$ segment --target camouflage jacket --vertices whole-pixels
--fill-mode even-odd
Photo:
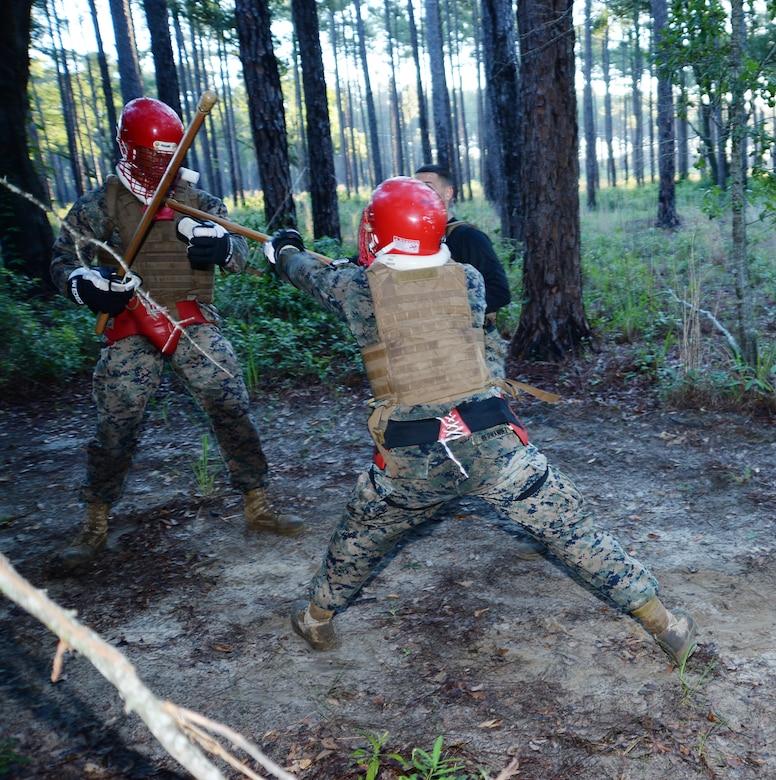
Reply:
[[[98,261],[98,251],[95,241],[104,242],[121,256],[122,246],[118,229],[111,230],[113,223],[108,212],[106,183],[78,198],[64,219],[58,236],[54,243],[50,274],[53,282],[59,291],[66,294],[68,275],[81,265],[91,265]],[[196,208],[222,218],[228,218],[227,208],[221,200],[203,190],[194,188]],[[225,269],[229,273],[238,273],[244,270],[248,255],[248,246],[244,238],[232,233],[233,255]],[[182,260],[187,261],[185,242],[180,242]],[[143,252],[142,246],[138,254]]]

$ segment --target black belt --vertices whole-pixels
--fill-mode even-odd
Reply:
[[[519,420],[503,397],[499,396],[479,401],[463,403],[456,410],[470,431],[474,432],[487,429],[504,423],[516,426],[524,430]],[[417,445],[439,441],[441,421],[435,418],[427,418],[418,420],[404,421],[389,420],[385,429],[383,446],[387,449]]]

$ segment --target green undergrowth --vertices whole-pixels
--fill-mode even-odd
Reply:
[[[621,372],[625,382],[646,380],[663,403],[670,406],[696,406],[714,408],[763,408],[773,414],[776,382],[776,341],[773,328],[776,311],[776,265],[774,261],[774,240],[770,230],[753,223],[747,235],[754,314],[759,332],[759,357],[756,366],[746,365],[737,354],[738,304],[730,258],[731,231],[729,217],[709,218],[703,208],[706,192],[698,183],[684,182],[677,185],[677,210],[682,224],[673,231],[655,227],[656,188],[650,185],[640,190],[606,190],[599,194],[597,210],[582,212],[583,291],[587,316],[606,348],[617,345],[624,358]]]
[[[580,217],[584,304],[599,352],[582,357],[582,364],[609,355],[617,368],[611,373],[624,387],[636,381],[665,405],[773,410],[776,379],[776,243],[770,223],[758,221],[752,208],[747,234],[754,311],[758,329],[759,358],[756,366],[745,365],[736,355],[737,301],[730,259],[730,223],[725,214],[711,220],[704,209],[709,191],[696,181],[677,184],[677,210],[682,224],[671,232],[654,227],[658,189],[653,183],[637,189],[625,186],[598,191],[595,211],[582,206]],[[215,299],[252,391],[321,383],[334,388],[363,384],[361,357],[346,327],[307,296],[282,282],[267,267],[260,242],[252,241],[248,273],[218,279]],[[41,296],[32,281],[7,269],[0,259],[0,390],[6,399],[88,378],[100,345],[91,313],[58,296]],[[500,332],[511,337],[519,324],[522,278],[521,246],[501,237],[495,212],[475,188],[474,198],[456,205],[456,216],[478,225],[491,236],[511,283],[513,302],[498,313]],[[309,207],[306,198],[299,199],[298,220],[309,247],[331,258],[356,255],[358,224],[365,197],[339,202],[344,242],[310,240]],[[259,201],[233,210],[232,220],[264,233]]]

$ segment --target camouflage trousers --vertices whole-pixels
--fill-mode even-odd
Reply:
[[[462,496],[479,496],[504,516],[515,522],[539,540],[583,580],[629,612],[643,605],[657,593],[658,582],[641,563],[628,555],[612,535],[594,525],[574,484],[557,470],[548,465],[545,457],[532,445],[524,446],[508,426],[499,426],[448,443],[449,454],[440,443],[391,450],[395,477],[374,466],[360,475],[342,517],[331,538],[322,565],[310,584],[310,597],[321,609],[341,610],[404,534],[428,521],[444,503]]]
[[[197,324],[186,328],[173,355],[163,356],[144,336],[130,336],[104,348],[93,373],[93,396],[97,410],[96,432],[88,444],[86,477],[81,490],[81,500],[111,503],[119,497],[136,448],[147,403],[159,386],[165,363],[169,362],[191,395],[209,417],[234,487],[242,492],[268,484],[268,468],[256,426],[250,414],[250,403],[241,367],[228,340],[223,337],[217,327],[209,324]]]

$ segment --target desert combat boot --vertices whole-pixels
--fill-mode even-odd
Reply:
[[[281,535],[291,535],[301,533],[304,529],[304,524],[301,519],[293,515],[278,512],[270,503],[267,496],[266,488],[256,488],[244,493],[244,511],[247,529],[255,531],[265,531]]]
[[[83,528],[62,552],[62,560],[66,567],[71,568],[93,560],[97,554],[106,547],[107,539],[107,526],[110,504],[99,502],[89,502],[87,506],[87,517]]]
[[[663,650],[680,666],[685,663],[696,647],[695,641],[697,628],[696,620],[687,612],[683,610],[668,611],[656,595],[648,602],[631,613],[654,637]]]
[[[312,602],[305,600],[298,600],[292,605],[291,614],[291,622],[294,632],[307,641],[314,650],[327,650],[333,648],[336,643],[336,639],[332,622],[334,612],[322,609]]]

